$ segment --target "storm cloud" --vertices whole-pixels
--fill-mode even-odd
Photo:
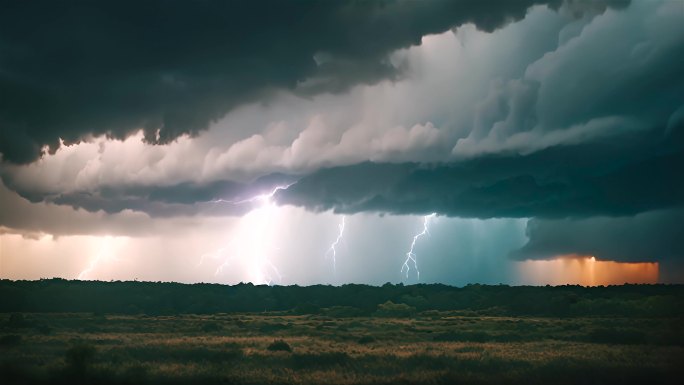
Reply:
[[[380,213],[425,215],[433,212],[455,217],[491,218],[495,217],[584,218],[594,216],[624,216],[654,210],[680,207],[684,205],[684,180],[679,177],[684,160],[683,125],[674,125],[622,137],[618,146],[613,140],[570,146],[555,147],[524,155],[513,154],[496,156],[491,155],[452,163],[365,163],[321,169],[305,176],[270,174],[249,182],[218,181],[201,184],[188,182],[161,186],[154,185],[106,186],[87,192],[68,192],[40,195],[14,188],[27,199],[36,202],[44,201],[88,210],[114,213],[129,209],[144,212],[155,217],[190,215],[242,215],[254,207],[247,199],[256,195],[272,193],[276,187],[290,186],[274,193],[277,203],[303,207],[316,212],[331,210],[342,213],[376,212]]]
[[[279,202],[307,207],[312,210],[322,211],[331,209],[343,213],[371,211],[399,214],[428,214],[434,212],[450,216],[486,218],[499,217],[532,217],[549,218],[634,215],[641,212],[684,205],[684,182],[680,176],[681,168],[684,163],[684,141],[674,136],[654,140],[652,133],[633,136],[631,145],[624,139],[619,149],[610,141],[589,145],[573,146],[550,149],[528,155],[485,157],[450,165],[400,164],[379,164],[369,163],[321,170],[300,180],[288,189],[277,194]],[[674,151],[664,152],[666,147],[676,143],[680,146]]]
[[[545,259],[568,254],[591,255],[599,259],[636,262],[679,259],[684,257],[684,243],[680,240],[684,239],[684,209],[653,211],[632,216],[615,218],[607,217],[599,217],[584,219],[571,219],[553,220],[533,219],[528,221],[526,232],[529,240],[523,247],[511,254],[516,259]]]
[[[423,215],[432,214],[430,233],[416,244],[427,282],[516,282],[515,266],[564,255],[593,255],[598,259],[633,262],[654,261],[681,270],[684,193],[684,16],[680,2],[639,0],[630,1],[536,0],[496,1],[312,1],[194,2],[174,1],[22,2],[4,6],[0,16],[0,236],[19,267],[25,251],[40,260],[43,251],[64,246],[59,255],[71,254],[80,239],[90,239],[90,253],[133,238],[126,252],[164,264],[169,254],[186,281],[200,277],[239,282],[257,270],[251,262],[276,263],[292,283],[319,283],[313,271],[325,272],[325,282],[337,282],[326,252],[340,231],[343,214],[347,223],[338,266],[346,280],[377,283],[407,279],[398,272],[415,234],[423,229]],[[246,268],[215,272],[231,260]],[[74,271],[90,257],[82,251]]]
[[[455,38],[439,38],[436,48],[424,47],[441,64],[443,49],[455,50],[464,74],[449,80],[450,71],[429,63],[421,50],[404,52],[399,60],[410,64],[411,74],[430,84],[448,79],[455,89],[427,87],[409,77],[395,83],[309,100],[273,96],[273,108],[260,104],[235,112],[197,139],[184,137],[165,146],[148,146],[149,131],[118,143],[106,140],[61,148],[59,152],[27,166],[6,165],[0,173],[6,186],[33,202],[44,201],[95,211],[117,212],[128,209],[164,216],[210,213],[239,215],[245,210],[223,207],[207,211],[196,203],[237,199],[254,190],[250,184],[272,174],[299,182],[280,196],[279,201],[318,210],[333,209],[340,212],[437,213],[455,216],[490,217],[622,215],[679,205],[681,185],[663,188],[674,177],[671,165],[681,161],[684,80],[678,75],[684,56],[683,28],[666,4],[639,3],[607,11],[605,3],[568,2],[558,11],[545,11],[539,7],[515,28],[511,40],[502,35],[480,43],[489,50],[460,48],[478,45],[468,42],[483,37],[464,28],[454,30]],[[374,39],[352,44],[337,36],[334,51],[370,64],[399,47],[420,43],[420,35],[469,21],[487,32],[526,15],[528,2],[507,2],[494,12],[469,3],[408,3],[367,4],[355,13],[356,5],[334,3],[316,4],[309,13],[321,12],[333,18],[361,24],[347,37],[370,33],[380,25],[363,19],[385,17],[408,31],[381,37],[382,49],[363,48]],[[207,39],[207,47],[185,47],[215,53],[220,41],[240,42],[252,35],[213,34],[226,25],[210,23],[188,38]],[[439,17],[408,27],[398,21],[436,10],[432,7],[455,7],[451,18],[443,8]],[[292,57],[318,52],[304,40],[292,47]],[[190,61],[188,67],[213,77],[200,59]],[[200,93],[193,95],[194,113],[207,106]],[[591,16],[564,18],[557,13],[589,11]],[[270,51],[264,46],[250,46],[262,61]],[[431,94],[445,94],[443,100],[458,100],[458,111]],[[219,66],[219,74],[243,73],[232,66]],[[127,132],[135,128],[114,120],[102,119]],[[59,110],[62,117],[84,117],[89,113],[70,114],[68,108]],[[102,58],[115,52],[104,46],[95,45]],[[401,119],[387,120],[407,107],[411,113]],[[176,4],[160,13],[179,17]],[[392,103],[376,101],[389,92],[396,96]],[[97,97],[89,97],[78,109],[99,103]],[[139,82],[127,91],[155,89]],[[107,90],[108,86],[87,81],[84,86]],[[10,125],[2,125],[6,134],[21,132]],[[522,38],[526,49],[508,48]],[[180,47],[167,55],[184,55],[182,38]],[[150,97],[149,102],[166,104],[164,97]],[[515,53],[516,59],[503,65],[498,62]],[[325,36],[310,37],[317,44],[326,43]],[[411,108],[418,94],[427,100]],[[68,140],[58,129],[45,131]],[[19,150],[12,139],[0,142]],[[169,20],[153,24],[163,31]],[[272,45],[286,35],[280,36],[266,39]],[[119,40],[130,37],[108,31]],[[97,77],[99,83],[111,80],[108,76]],[[198,6],[191,15],[208,10]],[[243,56],[231,53],[231,62]],[[537,38],[541,27],[547,37]],[[221,94],[234,94],[228,86]],[[90,6],[79,12],[96,12]],[[156,77],[161,67],[151,67]],[[110,64],[97,62],[106,71]],[[355,71],[339,69],[346,76]],[[62,118],[49,118],[58,125]],[[139,68],[134,60],[129,70]],[[13,115],[22,109],[9,108]],[[47,71],[44,65],[34,71]],[[44,116],[32,110],[31,116]]]
[[[401,76],[402,65],[391,61],[388,55],[397,49],[420,44],[422,36],[443,32],[465,23],[473,23],[481,30],[492,31],[512,21],[522,19],[531,5],[548,3],[557,8],[562,2],[539,0],[493,1],[403,1],[369,2],[313,1],[282,2],[265,0],[240,2],[124,1],[19,2],[4,6],[0,19],[0,92],[5,96],[0,107],[0,151],[4,160],[17,163],[31,162],[39,157],[44,145],[54,151],[62,140],[68,144],[102,134],[121,139],[143,128],[146,142],[164,144],[186,133],[193,136],[236,106],[251,101],[267,101],[276,90],[289,90],[301,95],[343,91],[358,83],[373,84],[382,79],[395,79]],[[573,2],[567,7],[577,13],[603,11],[607,5],[623,7],[627,1]]]

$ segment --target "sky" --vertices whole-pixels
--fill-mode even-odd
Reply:
[[[684,4],[681,0],[349,1],[110,1],[43,1],[6,4],[0,15],[0,279],[50,278],[307,285],[359,283],[532,284],[684,283]]]

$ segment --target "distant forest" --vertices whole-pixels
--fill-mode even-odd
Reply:
[[[429,311],[452,311],[471,312],[482,315],[591,316],[618,316],[679,317],[684,315],[684,285],[630,285],[599,287],[565,286],[547,286],[543,287],[471,284],[464,287],[453,287],[439,284],[399,285],[386,284],[380,287],[354,284],[339,286],[316,285],[304,287],[296,286],[256,286],[252,284],[225,285],[217,284],[191,284],[152,282],[111,282],[44,279],[37,281],[20,281],[0,280],[0,312],[83,312],[157,315],[250,312],[289,312],[295,314],[325,314],[338,317],[375,315],[400,316]]]

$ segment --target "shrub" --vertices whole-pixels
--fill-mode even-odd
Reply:
[[[374,337],[366,335],[358,339],[360,340],[356,341],[360,344],[367,344],[372,343],[376,341]]]
[[[318,305],[310,303],[301,303],[296,306],[292,311],[296,314],[316,314],[320,313],[320,308]]]
[[[289,328],[289,326],[285,324],[279,323],[268,323],[258,326],[258,328],[259,332],[262,333],[267,334],[287,329]]]
[[[28,323],[27,322],[24,317],[23,314],[19,313],[14,313],[10,315],[8,322],[8,326],[11,328],[19,328],[26,327]]]
[[[96,348],[94,346],[86,344],[79,344],[71,347],[66,351],[65,358],[67,365],[72,369],[78,372],[83,372],[93,363],[96,352]]]
[[[293,367],[298,369],[311,368],[323,368],[338,365],[345,365],[352,359],[346,352],[326,352],[324,353],[314,354],[310,353],[300,354],[293,354],[292,357]]]
[[[634,329],[622,329],[600,328],[601,329],[596,329],[587,334],[586,338],[587,342],[613,344],[639,344],[646,343],[647,341],[645,333]]]
[[[201,330],[204,332],[217,332],[222,330],[223,329],[221,325],[217,322],[204,322],[203,324],[202,322]]]
[[[47,335],[51,334],[53,329],[49,325],[41,324],[40,324],[35,326],[35,330],[40,333],[46,335]]]
[[[15,346],[20,344],[22,339],[23,338],[19,335],[5,335],[1,337],[0,338],[0,346]]]
[[[484,342],[493,341],[494,337],[488,333],[479,331],[451,331],[437,334],[433,336],[433,341],[440,342]]]
[[[266,348],[270,351],[281,351],[292,352],[292,349],[288,343],[283,340],[275,340]]]
[[[353,317],[360,317],[365,315],[364,311],[358,308],[350,306],[332,306],[325,309],[325,315],[332,317],[338,318]]]
[[[383,317],[405,317],[410,316],[416,312],[415,308],[410,306],[403,303],[398,303],[396,304],[391,301],[388,301],[384,303],[379,305],[375,315]]]

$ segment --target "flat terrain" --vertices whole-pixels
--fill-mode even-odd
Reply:
[[[363,316],[334,316],[324,309],[316,314],[297,315],[292,312],[189,314],[155,316],[88,313],[0,313],[0,384],[50,383],[154,383],[337,384],[468,383],[481,384],[650,383],[678,383],[684,373],[684,345],[681,337],[682,321],[681,317],[599,317],[488,316],[469,311],[424,311],[402,316],[379,313]]]

